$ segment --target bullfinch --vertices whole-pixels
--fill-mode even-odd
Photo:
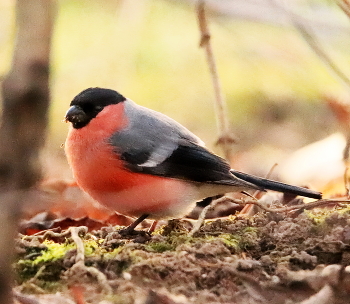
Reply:
[[[106,207],[122,214],[139,218],[129,227],[131,231],[147,217],[154,219],[182,217],[189,213],[197,201],[229,192],[251,190],[273,190],[318,199],[322,197],[321,193],[307,189],[253,176],[231,169],[227,161],[209,151],[200,139],[183,126],[165,115],[137,104],[113,90],[101,88],[88,88],[76,96],[72,101],[65,117],[71,124],[65,144],[65,150],[68,161],[78,185],[94,199]]]

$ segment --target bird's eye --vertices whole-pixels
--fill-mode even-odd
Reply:
[[[94,111],[95,109],[94,105],[89,103],[86,103],[81,106],[85,113],[88,113]]]

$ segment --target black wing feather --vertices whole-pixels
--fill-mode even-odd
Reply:
[[[305,188],[300,187],[287,184],[271,180],[264,178],[262,178],[252,175],[235,170],[231,170],[231,173],[240,179],[256,185],[268,190],[272,190],[281,192],[285,193],[289,193],[317,199],[322,199],[322,193]]]
[[[122,158],[126,161],[126,167],[130,170],[147,174],[187,180],[198,182],[202,182],[228,184],[234,184],[234,178],[230,172],[230,166],[225,160],[218,156],[213,154],[203,147],[182,139],[178,146],[168,158],[158,165],[152,167],[142,166],[142,162],[148,158],[149,154],[142,151],[133,151],[136,153],[130,153],[130,151],[122,154]]]

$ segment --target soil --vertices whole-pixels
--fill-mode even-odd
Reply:
[[[82,246],[70,230],[52,232],[31,236],[20,235],[18,239],[18,259],[14,266],[17,274],[16,299],[18,303],[83,303],[117,304],[140,303],[144,304],[229,303],[306,303],[350,303],[350,260],[350,207],[338,206],[297,213],[282,213],[260,212],[252,216],[237,215],[207,221],[193,237],[188,236],[194,222],[190,220],[172,220],[151,235],[144,233],[128,238],[117,232],[119,227],[106,227],[89,233],[87,227],[74,227],[84,245],[83,254],[79,251]]]

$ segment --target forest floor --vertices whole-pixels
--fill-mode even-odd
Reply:
[[[17,241],[18,258],[14,265],[17,277],[14,291],[17,303],[44,304],[48,303],[77,304],[93,303],[108,304],[173,304],[202,303],[301,303],[305,304],[350,303],[350,252],[350,206],[338,203],[311,210],[297,210],[282,212],[260,211],[251,216],[238,214],[206,221],[194,236],[188,235],[195,221],[187,219],[170,221],[150,235],[144,232],[127,238],[117,231],[122,228],[110,226],[95,230],[85,226],[71,227],[67,229],[54,228],[31,235],[20,234]],[[270,208],[282,207],[276,201]]]

